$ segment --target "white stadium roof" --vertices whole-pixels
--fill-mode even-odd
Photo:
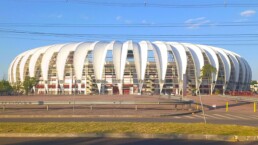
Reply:
[[[224,49],[211,46],[187,43],[169,42],[158,41],[152,42],[146,41],[142,41],[138,43],[132,41],[120,42],[116,41],[108,42],[95,41],[97,42],[87,42],[73,43],[59,44],[41,47],[29,50],[17,56],[11,63],[8,73],[8,78],[11,83],[16,83],[18,78],[21,82],[25,79],[26,65],[27,65],[28,72],[27,72],[30,77],[35,77],[35,67],[40,56],[42,57],[40,64],[41,73],[44,81],[48,80],[48,74],[50,62],[53,55],[57,53],[56,61],[57,71],[57,76],[58,80],[64,80],[64,72],[67,58],[70,52],[74,52],[73,63],[76,80],[82,80],[84,61],[88,53],[91,51],[93,55],[93,62],[94,72],[96,80],[101,80],[105,63],[105,58],[108,50],[112,50],[114,69],[115,69],[116,79],[121,80],[123,79],[126,62],[126,57],[129,49],[133,51],[136,71],[138,80],[144,80],[146,68],[148,61],[148,51],[152,49],[157,67],[158,79],[164,81],[167,69],[168,57],[168,52],[172,52],[174,58],[176,62],[179,83],[182,83],[187,69],[187,57],[186,52],[189,52],[193,60],[195,67],[195,77],[200,79],[201,73],[201,69],[204,65],[204,55],[207,57],[208,61],[217,71],[212,77],[212,81],[216,82],[218,78],[218,72],[220,65],[223,65],[224,71],[224,80],[225,87],[230,80],[231,71],[234,71],[234,81],[243,84],[249,83],[251,80],[252,72],[250,67],[246,60],[239,55],[233,52]],[[199,79],[196,79],[195,85],[198,87],[201,83]],[[249,87],[245,85],[242,86],[243,91]],[[160,87],[162,88],[162,82],[160,82]],[[100,83],[98,83],[98,87],[100,88]],[[220,59],[222,63],[218,63]]]

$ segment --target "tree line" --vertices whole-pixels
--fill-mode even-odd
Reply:
[[[20,95],[24,94],[28,95],[31,92],[33,92],[33,87],[37,85],[39,81],[34,77],[32,77],[26,76],[23,82],[18,81],[15,83],[10,84],[7,80],[4,80],[4,79],[0,81],[0,95]],[[211,86],[213,82],[211,81],[212,79],[212,74],[216,73],[216,68],[215,68],[211,65],[207,64],[203,66],[201,70],[201,75],[200,79],[204,79],[204,78],[208,79],[208,84],[210,84],[210,88],[209,89],[211,95],[212,93]]]
[[[10,84],[8,80],[2,79],[0,82],[0,94],[1,96],[6,95],[20,95],[24,94],[28,95],[30,91],[31,92],[32,92],[32,88],[37,85],[39,81],[34,77],[30,77],[26,76],[23,82],[18,81],[14,83]]]

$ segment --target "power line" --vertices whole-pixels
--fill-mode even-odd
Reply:
[[[66,41],[78,42],[78,40],[85,41],[94,41],[101,40],[105,41],[120,40],[136,40],[134,41],[149,40],[171,41],[186,42],[197,42],[201,44],[212,45],[222,45],[245,46],[257,46],[258,39],[258,34],[252,33],[225,34],[154,34],[156,35],[150,34],[102,34],[80,33],[62,33],[46,32],[28,31],[12,29],[4,29],[0,28],[0,32],[5,35],[0,37],[4,38],[21,39],[36,40],[49,41],[68,42]]]
[[[65,40],[57,39],[59,40],[55,39],[56,40],[52,39],[48,39],[32,38],[16,37],[10,37],[6,36],[2,37],[0,36],[1,39],[6,38],[19,39],[32,40],[49,41],[58,42],[62,42],[64,43],[68,41],[70,42],[74,42],[91,41],[100,41],[95,39],[89,39],[91,38],[80,40],[82,41],[70,39],[71,40]],[[257,46],[258,44],[258,43],[201,43],[201,41],[197,43],[200,43],[198,44],[209,45],[224,45],[231,46],[229,45],[234,46]],[[102,39],[105,41],[110,41],[114,39],[112,39]],[[172,40],[175,41],[182,43],[186,42],[187,41],[182,41]],[[162,41],[173,41],[171,40],[159,40]],[[133,41],[140,40],[140,41],[143,39],[136,39]],[[188,43],[190,43],[189,41]]]
[[[252,38],[244,39],[240,39],[232,37],[233,38],[225,38],[221,39],[221,37],[216,37],[201,39],[202,38],[188,37],[186,38],[173,38],[174,41],[192,41],[197,42],[195,41],[206,42],[241,42],[258,42],[258,40],[256,39],[250,39]],[[29,36],[31,35],[20,35],[9,33],[8,34],[4,34],[2,37],[0,33],[0,37],[3,38],[12,38],[25,39],[46,40],[53,41],[57,41],[62,40],[59,38],[64,38],[65,40],[69,39],[69,40],[73,41],[75,40],[70,38],[74,38],[72,36],[70,37],[57,37],[59,39],[42,39],[41,37],[42,37],[41,35],[30,37]],[[82,40],[86,39],[97,40],[96,37],[80,37],[82,38],[75,37],[77,42],[78,39]],[[141,37],[137,38],[133,38],[131,39],[137,40],[141,40],[145,39],[144,37],[140,38]],[[100,37],[103,39],[112,40],[110,37]],[[161,38],[164,40],[170,40],[172,39],[168,37],[166,38]],[[148,39],[153,39],[157,40],[157,38],[150,38]],[[22,37],[17,37],[17,36],[21,36]],[[49,37],[52,38],[52,36]],[[55,36],[53,36],[54,38],[55,38]],[[30,38],[25,38],[28,37]],[[39,37],[40,37],[40,38],[36,38]]]
[[[95,1],[89,0],[68,0],[70,1],[64,0],[53,0],[49,1],[43,0],[36,0],[38,1],[32,0],[14,0],[12,1],[21,2],[36,2],[51,3],[55,2],[62,3],[72,3],[88,5],[102,6],[117,7],[141,7],[160,8],[221,8],[225,7],[229,8],[244,7],[258,7],[258,4],[256,3],[232,3],[226,2],[228,3],[223,2],[219,3],[202,3],[194,4],[192,3],[184,4],[158,3],[152,3],[144,1],[140,2],[117,2],[107,1],[109,2],[103,1],[99,1],[93,0]]]
[[[142,38],[187,38],[232,38],[257,38],[258,36],[258,34],[253,33],[249,33],[229,34],[154,34],[156,35],[152,34],[104,34],[84,33],[62,33],[46,32],[28,31],[12,29],[1,29],[0,27],[0,32],[10,34],[22,34],[40,36],[45,36],[64,37],[75,37],[82,38],[86,37],[99,38]]]
[[[196,22],[197,23],[192,22],[194,23],[166,23],[154,24],[150,24],[146,23],[146,24],[137,23],[133,24],[73,24],[55,23],[47,23],[43,24],[35,23],[0,23],[0,26],[3,27],[49,27],[47,28],[56,27],[71,27],[75,28],[88,27],[128,27],[126,28],[135,27],[146,28],[150,27],[151,28],[156,27],[160,28],[165,27],[165,28],[170,27],[189,27],[193,26],[198,23]],[[223,27],[242,26],[253,26],[257,27],[258,26],[258,22],[223,22],[219,23],[211,23],[199,25],[198,27]]]

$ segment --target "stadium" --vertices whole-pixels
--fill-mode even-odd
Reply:
[[[34,77],[39,81],[37,85],[32,88],[35,94],[71,94],[75,93],[88,95],[93,94],[162,94],[169,95],[173,94],[184,95],[191,93],[193,91],[200,90],[200,93],[206,93],[213,92],[217,90],[223,94],[228,91],[245,91],[249,90],[250,83],[252,76],[251,68],[245,59],[236,53],[220,48],[204,45],[185,43],[156,41],[154,42],[145,41],[137,42],[130,41],[122,42],[115,41],[109,42],[95,41],[97,42],[87,42],[58,44],[31,49],[18,55],[11,63],[8,72],[8,79],[11,84],[19,82],[23,82],[26,76]],[[202,78],[201,68],[208,63],[216,69],[216,72],[212,74],[211,78]]]

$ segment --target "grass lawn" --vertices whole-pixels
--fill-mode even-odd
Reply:
[[[224,135],[228,135],[251,136],[258,136],[258,128],[256,127],[245,126],[233,125],[228,125],[208,124],[204,125],[203,123],[164,123],[128,122],[60,122],[38,123],[16,123],[18,122],[12,123],[0,123],[0,133],[63,133],[61,134],[70,133],[76,133],[80,134],[87,133],[133,133],[156,134],[205,134]]]

